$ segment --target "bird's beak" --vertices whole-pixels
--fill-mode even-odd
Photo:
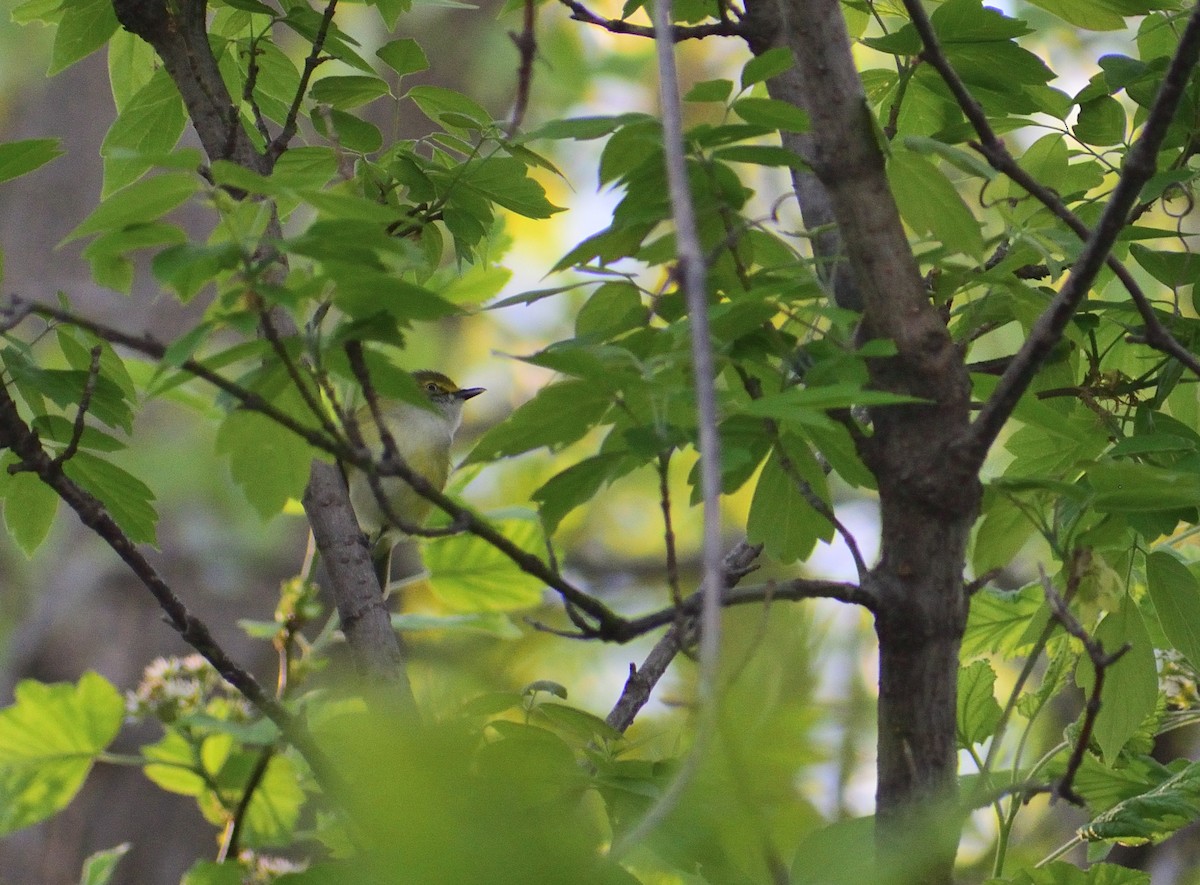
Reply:
[[[472,388],[460,389],[454,393],[455,398],[461,401],[465,401],[485,392],[485,388],[479,387],[474,387]]]

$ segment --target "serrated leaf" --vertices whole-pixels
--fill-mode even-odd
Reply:
[[[446,115],[455,115],[469,122],[469,126],[458,126],[450,125],[450,128],[474,128],[481,129],[491,124],[491,117],[483,107],[463,94],[443,87],[429,86],[417,86],[409,90],[405,96],[415,102],[420,110],[433,121],[445,125]]]
[[[1094,492],[1093,505],[1097,510],[1108,512],[1145,512],[1164,511],[1200,505],[1200,474],[1169,469],[1133,461],[1104,459],[1088,466],[1085,475]]]
[[[156,497],[147,486],[127,471],[88,452],[78,451],[64,466],[64,473],[102,502],[108,512],[130,539],[136,543],[156,543],[157,514],[150,502]]]
[[[106,198],[139,178],[154,166],[157,156],[171,152],[185,129],[187,118],[180,95],[166,69],[160,67],[145,85],[131,97],[108,131],[101,146],[101,154],[104,159],[104,182],[101,198]]]
[[[1072,130],[1077,139],[1087,145],[1106,147],[1123,143],[1126,131],[1126,116],[1124,108],[1119,101],[1105,94],[1080,105],[1077,121]]]
[[[26,174],[66,153],[59,146],[59,138],[44,138],[9,142],[0,144],[0,183]]]
[[[376,53],[385,64],[402,77],[407,74],[425,71],[430,65],[430,60],[426,59],[425,50],[411,37],[403,37],[398,40],[393,40],[376,49]]]
[[[461,612],[500,612],[533,607],[539,603],[545,586],[540,580],[525,573],[500,551],[489,543],[473,535],[462,534],[433,540],[424,547],[424,562],[430,573],[430,586],[435,595],[451,609]],[[539,554],[544,546],[538,523],[530,519],[507,519],[492,523],[511,541],[529,553]]]
[[[577,507],[587,503],[606,485],[615,479],[628,473],[638,466],[638,461],[628,453],[619,452],[599,454],[583,460],[559,472],[531,494],[529,498],[539,504],[539,510],[547,534],[553,535],[564,517]]]
[[[1116,804],[1099,815],[1077,832],[1086,840],[1115,840],[1127,844],[1158,843],[1200,817],[1200,763],[1193,762],[1152,789]]]
[[[732,92],[733,84],[729,79],[715,79],[695,83],[684,96],[685,101],[698,103],[707,102],[724,102]]]
[[[1039,585],[1030,585],[1017,592],[999,592],[983,589],[972,596],[961,653],[965,659],[983,654],[1003,654],[1010,657],[1023,651],[1025,639],[1032,621],[1044,607],[1044,595]]]
[[[522,216],[537,219],[547,218],[564,209],[553,204],[547,199],[544,188],[536,181],[528,177],[527,168],[523,162],[514,158],[502,157],[492,157],[485,160],[470,163],[455,176],[460,186],[472,189],[493,202]]]
[[[53,76],[102,47],[117,29],[118,23],[111,0],[63,0],[48,73]]]
[[[988,739],[993,734],[1002,714],[1001,708],[994,696],[995,673],[987,661],[976,661],[958,671],[958,685],[956,723],[958,744],[960,748],[967,749]]]
[[[101,676],[88,671],[75,683],[47,684],[25,679],[14,690],[14,704],[0,711],[0,834],[7,834],[44,819],[63,809],[81,788],[98,754],[105,750],[118,733],[125,714],[125,701],[115,687]]]
[[[310,94],[313,100],[344,110],[360,106],[368,103],[388,94],[390,90],[387,83],[378,77],[366,75],[329,76],[318,81],[311,87]]]

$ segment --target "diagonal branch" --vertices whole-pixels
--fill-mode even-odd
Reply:
[[[971,430],[967,453],[977,463],[981,462],[999,432],[1079,306],[1101,268],[1112,261],[1110,253],[1145,183],[1155,172],[1158,152],[1200,54],[1200,6],[1193,9],[1141,134],[1126,156],[1124,168],[1095,229],[1089,231],[1062,203],[1058,196],[1022,172],[991,128],[982,107],[975,101],[940,49],[931,23],[918,0],[903,0],[925,47],[923,57],[938,71],[981,138],[980,151],[998,169],[1005,172],[1046,205],[1086,241],[1083,249],[1053,302],[1038,319],[1026,341],[1006,369],[991,398],[984,405]],[[1200,363],[1162,327],[1145,296],[1117,261],[1114,270],[1130,290],[1147,326],[1146,341],[1200,372]]]
[[[288,147],[291,140],[297,133],[300,108],[316,68],[325,60],[321,55],[335,15],[338,0],[329,0],[322,15],[321,21],[314,36],[309,54],[306,58],[297,88],[287,114],[283,128],[279,134],[269,145],[266,154],[272,164]]]
[[[61,465],[49,456],[38,437],[22,419],[7,387],[0,385],[0,448],[11,449],[20,460],[20,466],[33,472],[75,512],[82,523],[94,532],[120,557],[154,597],[165,614],[168,625],[212,664],[218,673],[279,728],[283,737],[299,751],[327,791],[335,793],[341,790],[341,779],[329,760],[308,732],[284,706],[264,690],[252,674],[232,659],[217,642],[204,623],[189,610],[115,521],[103,503],[64,473]]]

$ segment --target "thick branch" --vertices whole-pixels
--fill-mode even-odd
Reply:
[[[395,688],[400,707],[407,716],[416,716],[417,708],[405,671],[401,644],[390,624],[390,615],[374,573],[366,543],[346,494],[343,476],[337,466],[317,461],[313,463],[303,503],[335,597],[341,626],[353,655],[357,671],[373,685],[389,685]]]

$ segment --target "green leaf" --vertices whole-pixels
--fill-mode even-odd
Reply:
[[[549,202],[542,185],[527,176],[527,167],[521,160],[505,157],[493,157],[468,164],[455,174],[459,185],[473,190],[501,206],[525,217],[537,219],[547,218],[563,209]]]
[[[539,510],[547,535],[553,535],[564,517],[573,510],[591,500],[603,487],[639,466],[637,459],[625,452],[601,453],[583,460],[558,473],[531,494],[530,498],[539,504]]]
[[[117,866],[121,859],[131,848],[131,843],[126,842],[109,849],[99,851],[92,854],[85,859],[80,880],[80,885],[108,885]]]
[[[1200,505],[1200,474],[1169,469],[1132,461],[1103,459],[1087,467],[1085,474],[1094,492],[1093,505],[1097,510],[1108,512],[1148,512],[1176,510]]]
[[[1200,818],[1200,764],[1194,761],[1149,791],[1118,803],[1102,813],[1078,831],[1081,837],[1088,840],[1118,840],[1126,844],[1159,843],[1180,829]]]
[[[0,144],[0,183],[26,174],[66,153],[59,148],[60,140],[55,138],[21,140]]]
[[[1044,608],[1044,593],[1036,583],[1016,592],[1000,592],[984,589],[974,594],[971,599],[967,627],[964,635],[961,655],[965,658],[986,654],[1001,654],[1010,657],[1022,652],[1034,640],[1026,638],[1033,618]]]
[[[99,204],[62,242],[66,243],[82,237],[132,225],[151,222],[190,199],[199,190],[196,175],[180,172],[171,172],[139,181],[116,192]]]
[[[6,834],[45,819],[65,808],[82,786],[98,754],[105,750],[117,735],[125,714],[125,703],[119,691],[103,677],[89,671],[76,683],[45,684],[31,680],[21,681],[14,690],[15,703],[0,711],[0,834]]]
[[[406,97],[415,102],[420,110],[433,121],[449,128],[472,128],[483,129],[491,124],[491,117],[485,109],[473,100],[462,94],[446,88],[433,86],[417,86],[409,90]]]
[[[5,493],[4,517],[6,526],[17,545],[27,557],[31,557],[47,536],[53,523],[57,510],[59,498],[55,491],[45,484],[33,473],[23,472],[14,475],[4,483]]]
[[[425,70],[429,67],[427,56],[416,40],[409,38],[402,38],[390,41],[376,51],[376,55],[401,76]]]
[[[747,538],[752,543],[763,543],[767,553],[783,565],[808,558],[820,538],[828,542],[833,536],[833,526],[809,504],[783,466],[778,448],[772,450],[759,476],[750,507],[747,524]],[[815,495],[828,504],[829,497],[825,477],[807,445],[797,440],[784,438],[788,441],[787,455],[798,473],[812,488]]]
[[[572,379],[555,383],[544,388],[531,400],[516,409],[508,418],[485,433],[467,458],[466,463],[487,462],[544,447],[557,448],[580,439],[606,415],[614,401],[614,393],[591,381]]]
[[[239,410],[228,414],[218,432],[216,447],[218,452],[229,457],[232,476],[260,517],[265,520],[281,512],[289,498],[300,499],[307,483],[311,462],[315,454],[308,444],[267,417],[254,412]]]
[[[151,266],[155,278],[165,285],[175,290],[181,303],[187,303],[206,285],[212,283],[219,272],[236,267],[241,258],[241,251],[236,243],[227,242],[209,246],[187,242],[171,245],[154,256]]]
[[[55,38],[48,74],[53,76],[87,56],[104,45],[117,29],[118,24],[111,0],[63,0],[60,9],[61,16]]]
[[[743,68],[741,76],[741,87],[745,89],[778,75],[790,69],[794,61],[790,50],[783,47],[775,47],[751,59]]]
[[[735,113],[748,123],[788,132],[807,132],[809,127],[808,113],[788,102],[767,98],[743,98],[735,102],[732,107]]]
[[[1193,252],[1160,250],[1153,250],[1139,243],[1130,243],[1130,252],[1140,265],[1154,278],[1168,287],[1176,288],[1194,283],[1200,276],[1200,256]]]
[[[292,839],[305,797],[296,763],[289,757],[277,753],[271,757],[263,777],[253,795],[243,821],[243,837],[248,848],[288,844]],[[247,782],[249,770],[257,760],[257,754],[241,753],[235,757],[235,764],[224,766],[218,782],[240,798],[242,786]]]
[[[1167,551],[1156,551],[1147,556],[1147,583],[1150,596],[1167,638],[1182,655],[1195,667],[1200,668],[1200,580],[1182,563]]]
[[[309,92],[313,100],[343,110],[360,106],[388,94],[390,90],[387,83],[378,77],[366,75],[327,76],[314,84]]]
[[[157,157],[170,152],[175,146],[184,130],[187,118],[180,95],[165,68],[159,68],[147,83],[127,103],[110,128],[101,146],[101,154],[104,158],[104,182],[101,198],[105,198],[135,181],[155,165]]]
[[[1126,128],[1126,116],[1124,108],[1119,101],[1105,94],[1080,105],[1077,121],[1072,130],[1075,136],[1085,144],[1096,146],[1108,146],[1120,144],[1124,141]]]
[[[684,97],[684,101],[695,102],[724,102],[732,92],[733,83],[726,78],[696,82]]]
[[[63,465],[65,474],[99,499],[123,531],[136,543],[155,543],[156,512],[150,503],[154,498],[152,491],[142,482],[121,468],[87,452],[79,451]]]
[[[917,233],[930,234],[940,241],[950,250],[977,257],[983,253],[983,240],[980,225],[955,188],[936,166],[918,154],[907,150],[894,150],[888,166],[888,177],[902,217]]]
[[[967,749],[988,739],[993,734],[1002,714],[1001,708],[994,696],[995,673],[987,661],[976,661],[958,671],[958,683],[956,725],[959,748]]]
[[[463,534],[433,540],[423,548],[424,561],[431,574],[430,586],[437,597],[452,610],[463,612],[500,612],[533,607],[540,603],[544,585],[540,580],[525,573],[498,549],[475,535]],[[505,519],[493,523],[509,540],[529,553],[540,554],[545,547],[537,521],[530,519]]]
[[[1158,680],[1153,648],[1140,612],[1131,599],[1126,597],[1119,611],[1108,614],[1094,631],[1094,638],[1101,643],[1106,654],[1111,654],[1127,644],[1131,647],[1116,663],[1107,668],[1101,694],[1101,705],[1093,734],[1107,763],[1111,765],[1124,745],[1154,711],[1158,695]],[[1095,672],[1087,655],[1081,658],[1075,681],[1086,692],[1090,692],[1095,682]]]
[[[780,167],[798,169],[807,168],[808,164],[799,154],[780,146],[762,145],[734,145],[717,149],[714,153],[715,158],[729,162],[748,163],[770,167]]]
[[[211,861],[199,861],[186,871],[180,881],[180,885],[242,885],[243,881],[242,872],[242,867],[236,862],[219,863]],[[292,876],[288,875],[280,879],[281,883]]]
[[[984,497],[983,518],[976,529],[971,556],[972,570],[977,575],[982,575],[994,569],[1009,566],[1034,532],[1035,526],[1026,514],[1008,495],[991,492]]]

